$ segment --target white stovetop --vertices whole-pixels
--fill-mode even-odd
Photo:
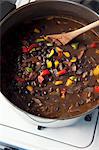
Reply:
[[[19,147],[32,150],[51,150],[49,149],[56,150],[78,150],[82,149],[87,150],[98,150],[99,144],[99,121],[98,119],[98,124],[96,130],[95,129],[96,120],[97,120],[98,109],[93,112],[92,122],[87,122],[82,119],[74,125],[69,127],[60,128],[52,129],[46,128],[42,130],[37,130],[37,126],[27,121],[21,114],[21,112],[15,108],[10,104],[8,102],[2,94],[0,92],[0,142],[5,143],[6,143]],[[93,135],[95,130],[95,137]]]

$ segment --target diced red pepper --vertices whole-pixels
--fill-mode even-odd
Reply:
[[[42,83],[44,80],[44,78],[40,75],[39,74],[38,79],[39,83]]]
[[[50,71],[47,69],[46,69],[41,72],[41,76],[45,76],[50,74]]]
[[[66,74],[68,72],[64,69],[62,70],[57,72],[57,74],[58,76]]]
[[[22,52],[27,53],[28,52],[28,48],[24,46],[22,48]]]
[[[96,48],[97,46],[97,45],[94,41],[91,45],[90,43],[90,48]]]
[[[99,86],[95,86],[94,88],[94,92],[97,93],[99,93]]]
[[[22,49],[23,52],[26,53],[30,51],[34,48],[37,48],[38,46],[38,44],[32,44],[28,47],[23,46]]]
[[[38,44],[32,44],[28,47],[28,51],[32,50],[33,48],[37,48],[38,46]]]
[[[25,82],[25,80],[17,76],[16,76],[15,80],[16,78],[17,82],[21,83]]]
[[[60,57],[61,58],[63,54],[63,52],[62,51],[58,51],[58,57]]]

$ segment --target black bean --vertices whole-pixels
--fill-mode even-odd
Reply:
[[[30,84],[29,80],[26,84],[29,85],[30,85]]]
[[[38,93],[38,90],[36,88],[35,92]]]
[[[27,94],[28,94],[28,91],[25,90],[24,93]]]
[[[32,69],[35,69],[35,64],[31,64]]]
[[[74,92],[72,88],[68,88],[70,89],[67,89],[67,93],[71,94],[75,93]]]
[[[60,108],[61,107],[57,106],[55,108],[55,112],[59,112]]]
[[[31,105],[31,103],[26,104],[28,105],[29,108]]]
[[[30,56],[32,57],[33,55],[31,52]]]
[[[53,90],[53,88],[51,86],[49,89],[49,92],[52,92]]]
[[[41,87],[41,84],[37,85],[40,87]]]
[[[78,69],[76,73],[78,75],[82,74],[83,72],[83,70],[82,69]]]
[[[43,91],[44,95],[47,95],[47,92],[45,90],[44,93]]]
[[[35,52],[37,51],[33,52],[33,56],[37,56],[37,52]]]
[[[47,95],[46,100],[49,100],[49,97]]]
[[[22,73],[19,72],[18,75],[20,78],[22,75]]]
[[[41,60],[42,59],[41,56],[38,56],[38,59]]]
[[[72,70],[74,73],[77,69],[77,68],[75,64],[73,65],[72,66]]]
[[[44,87],[48,86],[46,85],[48,84],[44,84]]]
[[[19,90],[19,93],[21,93],[21,90]]]
[[[52,80],[52,78],[49,78],[49,82],[53,81]]]
[[[82,99],[81,98],[78,102],[79,105],[83,105],[85,102],[86,101]]]
[[[42,46],[42,43],[37,44],[40,46]]]
[[[46,69],[46,66],[42,65],[41,67],[41,71],[42,70]]]
[[[91,121],[92,119],[92,114],[87,114],[89,115],[86,115],[84,119],[86,120],[84,121]]]
[[[38,56],[42,55],[41,54],[41,51],[38,51]]]
[[[22,44],[25,46],[29,46],[29,45],[28,41],[24,40],[23,42],[22,40]]]
[[[37,85],[35,81],[34,82],[34,86],[36,86]]]
[[[31,63],[28,63],[28,67],[31,67]]]
[[[75,107],[79,107],[79,105],[77,101],[75,104]]]

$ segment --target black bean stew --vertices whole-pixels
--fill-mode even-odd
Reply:
[[[66,32],[74,30],[78,28],[82,27],[82,24],[74,20],[66,18],[56,17],[47,17],[49,18],[35,20],[31,23],[28,24],[29,28],[26,28],[18,33],[19,40],[21,44],[17,45],[17,49],[20,49],[21,52],[15,61],[14,68],[13,66],[12,73],[13,79],[8,90],[10,90],[10,97],[17,100],[17,106],[32,114],[48,118],[63,118],[67,117],[68,118],[72,116],[78,115],[85,112],[89,109],[99,104],[99,37],[95,35],[92,31],[90,31],[78,37],[68,44],[64,46],[59,46],[55,43],[50,42],[45,40],[44,37],[47,34]]]

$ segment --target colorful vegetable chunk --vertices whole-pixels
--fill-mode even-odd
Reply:
[[[68,59],[70,57],[70,53],[68,52],[63,52],[63,53]]]
[[[58,76],[66,74],[68,72],[64,69],[62,70],[57,72],[57,74]]]
[[[29,85],[26,87],[29,92],[32,92],[33,91],[33,87]]]
[[[50,72],[47,68],[45,71],[44,69],[41,73],[41,76],[45,76],[50,74]]]
[[[94,88],[94,92],[97,93],[99,93],[99,86],[95,86]]]
[[[66,84],[66,86],[71,86],[73,83],[74,82],[70,79],[67,79]]]
[[[99,65],[97,65],[95,69],[93,71],[94,76],[99,76]]]
[[[50,55],[49,53],[48,58],[50,58],[54,55],[54,51],[53,48],[50,52]]]
[[[91,45],[90,43],[90,48],[96,48],[97,46],[97,45],[94,41]]]
[[[57,68],[59,64],[59,61],[57,60],[53,63],[55,64],[55,68]]]
[[[39,75],[38,78],[39,83],[42,83],[44,80],[43,76]]]
[[[75,57],[71,57],[73,58],[69,61],[73,63],[77,61],[77,58]]]
[[[63,84],[63,81],[55,81],[55,85],[59,85]]]
[[[40,39],[36,39],[35,42],[40,43],[40,42],[44,42],[46,40],[42,38],[38,38]]]
[[[52,67],[52,63],[53,62],[49,61],[47,63],[47,68],[51,68]]]
[[[32,72],[32,68],[28,67],[25,68],[27,72]]]
[[[79,43],[78,42],[76,43],[72,43],[71,45],[74,50],[76,50],[78,47]]]
[[[40,30],[36,28],[34,30],[35,33],[40,33]]]

